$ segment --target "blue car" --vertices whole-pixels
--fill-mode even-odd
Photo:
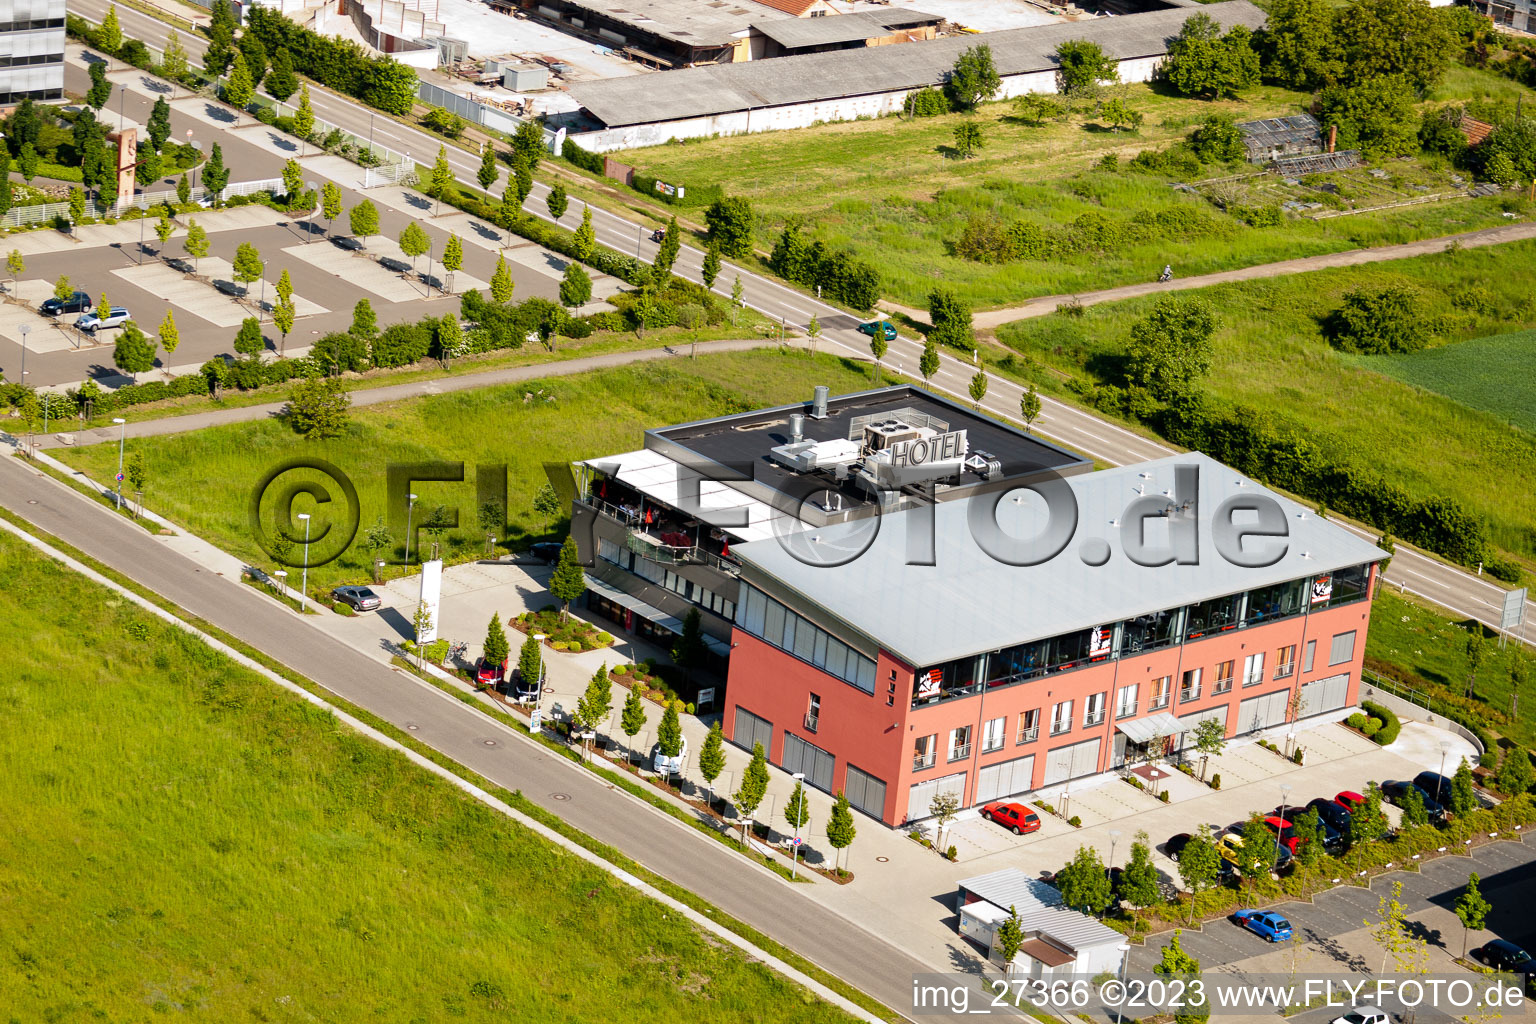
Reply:
[[[1289,921],[1278,913],[1249,909],[1240,909],[1231,916],[1235,922],[1271,942],[1278,942],[1288,940],[1292,937],[1292,930]]]

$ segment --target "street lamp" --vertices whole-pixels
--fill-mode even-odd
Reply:
[[[1440,742],[1439,747],[1441,753],[1440,768],[1439,774],[1443,779],[1446,758],[1450,749],[1450,742],[1444,740]]]
[[[405,539],[405,564],[409,566],[409,551],[411,539],[411,530],[412,514],[417,495],[411,492],[408,496],[408,514],[407,535]]]
[[[539,663],[535,682],[533,686],[534,700],[534,706],[530,714],[530,731],[538,730],[541,713],[541,702],[544,678],[544,666],[542,656],[542,645],[547,635],[540,633],[532,635],[537,644],[539,655]],[[527,679],[522,682],[527,686]]]
[[[313,222],[315,216],[315,212],[319,209],[320,202],[317,190],[317,184],[314,180],[306,181],[307,191],[315,196],[316,206],[312,209],[310,222],[306,228],[305,245],[309,243],[312,234]]]
[[[792,849],[792,881],[797,877],[798,853],[800,843],[800,826],[799,821],[802,816],[800,812],[804,809],[805,794],[801,784],[805,777],[803,772],[795,772],[791,777],[796,781],[800,794],[800,805],[796,808],[795,821],[796,819],[795,831]]]
[[[19,328],[22,338],[22,352],[21,371],[24,383],[27,372],[25,365],[27,353],[27,336],[30,331],[31,327],[28,323],[21,323]]]
[[[125,437],[125,418],[113,418],[112,422],[120,426],[120,438],[119,465],[116,480],[117,491],[116,506],[120,512],[122,505],[122,483],[124,478],[123,467],[123,457]]]
[[[1288,795],[1291,789],[1289,784],[1281,784],[1282,800],[1279,817],[1284,823],[1287,806]],[[1277,870],[1281,840],[1283,829],[1283,825],[1276,829],[1275,852],[1271,870]]]
[[[301,612],[306,610],[307,589],[308,550],[310,539],[310,523],[311,515],[307,513],[299,513],[298,518],[304,521],[305,525],[304,560],[301,581],[301,592],[300,596]]]
[[[200,161],[194,158],[192,188],[197,188],[197,179]],[[199,141],[191,141],[190,144],[196,153],[200,154],[202,149],[202,143]],[[187,135],[190,141],[192,131],[188,130]]]
[[[1108,831],[1111,840],[1111,855],[1107,870],[1108,876],[1112,879],[1117,841],[1121,831],[1117,829],[1112,829]]]

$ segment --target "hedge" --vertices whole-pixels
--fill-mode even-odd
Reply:
[[[414,70],[386,56],[371,57],[358,43],[338,37],[325,38],[303,27],[279,13],[253,5],[245,13],[245,30],[260,40],[269,55],[285,50],[291,58],[294,71],[388,113],[402,116],[410,113],[416,99],[417,78]]]
[[[1400,721],[1393,711],[1382,705],[1371,701],[1362,701],[1361,706],[1365,712],[1382,721],[1382,726],[1371,738],[1378,744],[1384,746],[1389,745],[1398,737],[1401,727]]]

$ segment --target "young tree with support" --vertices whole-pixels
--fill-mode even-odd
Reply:
[[[286,199],[290,206],[297,204],[304,191],[304,180],[303,169],[296,159],[291,158],[286,161],[281,174],[284,185]]]
[[[589,263],[596,249],[595,228],[593,224],[590,205],[584,205],[581,224],[576,231],[573,246],[577,260],[582,263]]]
[[[417,258],[428,252],[431,246],[431,239],[417,221],[411,220],[398,236],[398,244],[403,253],[412,260],[412,272],[414,273]]]
[[[434,217],[439,214],[443,200],[453,196],[455,181],[452,169],[446,156],[446,146],[440,145],[438,154],[433,167],[427,192],[436,202]]]
[[[243,51],[235,49],[230,70],[222,89],[222,98],[227,103],[242,111],[251,103],[254,95],[254,84],[251,71]]]
[[[481,158],[481,164],[477,171],[477,179],[482,190],[488,190],[493,186],[499,175],[495,152],[492,143],[488,140],[482,147]]]
[[[280,341],[279,358],[283,358],[285,354],[286,338],[293,328],[296,320],[296,308],[290,293],[288,297],[279,295],[272,308],[272,317],[274,325],[280,331]]]
[[[568,621],[570,604],[582,596],[586,590],[584,571],[579,561],[579,555],[576,543],[573,537],[567,536],[562,545],[558,561],[547,585],[551,594],[562,603],[561,622]]]
[[[168,307],[164,318],[159,328],[158,335],[160,347],[166,353],[167,357],[173,355],[179,345],[179,330],[176,324],[172,308]],[[167,374],[170,368],[167,366]]]
[[[714,722],[711,727],[699,755],[699,765],[700,773],[709,788],[709,805],[713,807],[715,800],[713,785],[724,769],[726,762],[723,746],[723,733],[718,722]]]
[[[1209,758],[1220,755],[1224,749],[1226,741],[1224,721],[1208,718],[1199,722],[1196,726],[1193,735],[1195,749],[1202,755],[1200,777],[1202,782],[1205,781]]]
[[[674,763],[681,753],[683,742],[679,713],[679,701],[667,701],[661,721],[658,727],[657,739],[660,754]],[[669,766],[669,774],[675,774]]]
[[[936,373],[940,366],[940,359],[936,344],[931,337],[925,340],[919,363],[919,369],[924,381],[925,386],[930,386],[931,379]]]
[[[549,191],[546,196],[546,208],[551,218],[557,221],[566,213],[569,204],[567,192],[563,184],[557,182]]]
[[[1193,921],[1195,905],[1200,894],[1219,883],[1221,857],[1210,837],[1209,826],[1202,824],[1194,829],[1188,842],[1177,858],[1178,872],[1186,890],[1192,895],[1189,901],[1189,921]]]
[[[1095,848],[1083,845],[1067,865],[1058,872],[1055,881],[1061,893],[1064,904],[1070,908],[1097,915],[1109,907],[1113,899],[1106,869]]]
[[[114,365],[128,373],[135,384],[138,373],[147,372],[153,368],[155,353],[155,345],[132,320],[125,322],[116,342],[113,355]]]
[[[834,870],[841,876],[846,876],[846,870],[838,861],[839,855],[851,845],[857,833],[849,802],[844,792],[839,791],[828,822],[827,831],[828,844],[834,849]]]
[[[229,170],[224,164],[222,151],[219,143],[213,143],[210,155],[203,168],[203,185],[206,195],[212,196],[215,207],[223,202],[222,194],[229,182]]]
[[[670,220],[659,245],[657,254],[653,263],[653,278],[659,286],[663,286],[667,278],[671,273],[681,249],[681,234],[675,214]]]
[[[592,676],[577,706],[576,717],[582,723],[586,730],[594,730],[606,721],[612,709],[612,686],[605,662]]]
[[[173,236],[176,227],[175,223],[170,217],[163,215],[156,221],[154,232],[160,243],[160,249],[158,254],[163,260],[166,256],[166,247]]]
[[[498,613],[494,613],[488,624],[486,637],[483,643],[483,655],[486,663],[497,668],[499,678],[501,669],[509,658],[510,646]]]
[[[504,305],[511,302],[514,294],[515,283],[512,277],[507,263],[502,255],[498,252],[495,268],[489,283],[492,299],[495,303]]]
[[[721,269],[722,263],[718,247],[713,243],[709,243],[706,248],[702,266],[701,279],[705,290],[711,290]]]
[[[969,393],[978,412],[981,408],[981,404],[988,392],[988,378],[984,370],[978,370],[971,379],[969,386]]]
[[[742,822],[742,845],[746,847],[746,832],[752,817],[764,798],[769,780],[766,755],[762,743],[754,743],[753,757],[743,774],[740,786],[732,801],[740,815]]]
[[[699,609],[695,607],[690,607],[683,618],[682,631],[670,652],[673,660],[685,673],[685,681],[691,680],[692,671],[703,663],[708,651],[704,640]]]
[[[517,672],[522,691],[537,691],[542,684],[543,672],[540,642],[534,634],[528,634],[520,648]]]
[[[188,73],[189,65],[186,51],[176,30],[171,28],[167,34],[161,62],[161,73],[174,82],[182,82]],[[172,99],[176,98],[173,91]]]
[[[799,830],[806,828],[810,820],[810,811],[807,797],[802,781],[796,780],[794,788],[784,807],[784,816],[786,821],[798,834]],[[797,844],[792,851],[792,861],[798,865],[799,849]]]
[[[639,685],[635,684],[630,687],[623,706],[621,717],[621,728],[627,739],[628,760],[632,763],[634,759],[634,737],[644,729],[647,717]]]
[[[888,350],[889,346],[884,333],[883,324],[877,324],[871,338],[870,347],[874,360],[875,368],[875,382],[878,387],[880,379],[881,363]]]
[[[1161,897],[1158,872],[1151,859],[1151,845],[1147,831],[1139,831],[1131,847],[1130,858],[1120,878],[1118,897],[1136,907],[1146,907],[1158,902]]]
[[[250,359],[258,359],[265,350],[265,341],[259,320],[254,317],[248,317],[243,320],[235,338],[233,346],[237,354]]]
[[[581,263],[573,261],[567,264],[559,289],[559,295],[562,305],[574,310],[590,301],[592,293],[592,280]]]
[[[262,277],[264,265],[258,249],[250,242],[242,242],[238,245],[232,267],[232,275],[235,281],[243,285],[247,294],[251,285]]]
[[[1488,915],[1492,909],[1491,905],[1480,893],[1480,876],[1474,872],[1469,876],[1466,888],[1455,904],[1455,912],[1464,929],[1463,951],[1461,957],[1465,961],[1470,930],[1482,930],[1485,926]]]
[[[441,260],[446,275],[449,295],[453,293],[453,275],[463,267],[464,256],[463,243],[457,234],[450,234],[445,246]]]
[[[379,217],[377,209],[370,200],[364,199],[350,210],[349,217],[349,224],[352,235],[364,240],[379,232]]]
[[[304,149],[315,126],[315,117],[311,103],[307,82],[300,86],[300,98],[293,117],[294,134],[298,135],[301,140],[301,158],[304,154]],[[339,204],[339,188],[337,188],[337,196]],[[328,184],[328,188],[335,187]]]
[[[340,216],[342,211],[342,194],[339,186],[333,182],[326,182],[321,188],[321,212],[327,223],[327,237],[332,233],[334,220]]]
[[[1013,962],[1025,940],[1025,934],[1015,907],[1010,904],[1008,916],[998,925],[994,945],[1002,958],[1005,972],[1011,974],[1013,970]]]

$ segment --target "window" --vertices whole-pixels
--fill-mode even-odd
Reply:
[[[1130,655],[1158,649],[1177,642],[1179,611],[1169,612],[1165,611],[1126,620],[1122,625],[1119,649],[1122,656]]]
[[[813,733],[817,731],[821,701],[820,695],[810,692],[808,710],[805,716],[804,725],[807,730]]]
[[[932,734],[917,738],[914,745],[913,770],[920,771],[931,767],[935,764],[937,734]]]
[[[1329,665],[1332,666],[1341,664],[1352,660],[1356,634],[1354,630],[1344,633],[1338,634],[1333,637],[1331,645]]]
[[[1310,606],[1314,609],[1337,606],[1365,597],[1369,573],[1369,564],[1339,570],[1331,574],[1312,577],[1310,593]]]
[[[1150,710],[1159,710],[1167,707],[1170,701],[1171,681],[1171,676],[1166,675],[1153,680],[1152,685],[1151,698],[1149,706]]]
[[[952,762],[969,757],[971,746],[971,726],[967,725],[950,730],[948,760]]]
[[[1188,610],[1188,619],[1185,633],[1188,640],[1236,628],[1239,597],[1235,595],[1215,599],[1190,606]]]
[[[1091,727],[1103,722],[1105,714],[1105,707],[1107,692],[1101,692],[1088,697],[1085,702],[1084,715],[1084,728]]]
[[[1202,673],[1202,669],[1192,669],[1184,671],[1181,684],[1181,703],[1189,702],[1198,699],[1200,695],[1200,686]]]
[[[1212,691],[1214,695],[1228,692],[1232,687],[1234,660],[1228,660],[1217,664],[1215,684]]]
[[[1117,693],[1117,718],[1127,718],[1135,715],[1137,710],[1137,695],[1138,687],[1135,683],[1118,689]]]
[[[725,603],[743,630],[766,641],[869,694],[874,694],[876,667],[874,662],[758,590],[743,585],[743,599],[738,608]],[[641,575],[639,563],[647,560],[637,559],[636,572]]]
[[[1033,742],[1038,738],[1039,719],[1040,709],[1034,709],[1020,713],[1017,741],[1020,745]]]
[[[1073,702],[1069,700],[1054,705],[1051,735],[1056,736],[1070,731]]]
[[[1309,673],[1313,670],[1316,640],[1310,640],[1306,643],[1302,670]]]
[[[1249,686],[1256,685],[1262,682],[1264,677],[1264,653],[1256,653],[1246,657],[1245,662],[1243,686]]]
[[[1291,645],[1277,649],[1275,678],[1279,679],[1289,677],[1294,673],[1295,665],[1296,645]]]
[[[1005,745],[1005,737],[1007,720],[1004,716],[989,720],[985,723],[984,730],[982,752],[986,753],[1000,749]]]
[[[1244,622],[1249,625],[1295,615],[1305,610],[1306,582],[1303,578],[1248,592]]]

